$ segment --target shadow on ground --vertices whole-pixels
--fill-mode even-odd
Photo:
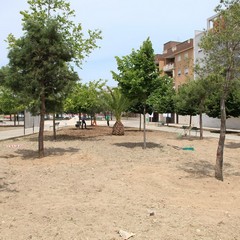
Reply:
[[[187,176],[187,178],[201,178],[214,177],[214,171],[215,167],[214,165],[207,161],[200,161],[198,162],[188,162],[178,167],[178,169],[182,170],[190,175]],[[233,166],[229,163],[224,163],[223,172],[225,176],[240,176],[240,172],[238,172],[234,171],[234,166]]]
[[[63,154],[68,153],[76,153],[80,151],[81,150],[77,148],[73,148],[69,147],[71,148],[45,148],[44,151],[45,157],[52,156],[63,156]],[[24,160],[33,160],[37,158],[38,158],[38,152],[37,150],[19,149],[16,152],[16,154],[20,155],[21,159]]]
[[[214,165],[213,165],[207,161],[201,161],[197,162],[188,162],[178,167],[179,169],[184,171],[188,173],[190,175],[186,177],[189,177],[199,178],[212,177],[214,174]]]
[[[113,144],[113,145],[121,147],[132,148],[136,148],[140,147],[143,148],[143,142],[126,142],[122,143],[117,143]],[[163,148],[163,146],[162,145],[151,142],[147,142],[146,144],[146,148]]]
[[[102,139],[96,139],[102,136],[106,136],[111,135],[111,132],[109,128],[103,127],[90,127],[86,129],[73,128],[69,128],[60,130],[57,131],[56,136],[56,140],[54,140],[53,134],[54,133],[49,131],[44,134],[44,141],[53,141],[57,142],[70,141],[74,141],[78,140],[83,141],[99,141]],[[38,136],[36,135],[30,138],[29,137],[29,141],[36,142],[38,141]]]
[[[225,144],[226,148],[235,149],[240,148],[240,143],[233,142],[229,142],[231,143],[227,143],[226,146]]]

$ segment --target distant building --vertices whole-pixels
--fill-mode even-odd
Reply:
[[[164,44],[163,49],[163,53],[155,55],[155,61],[161,74],[170,76],[173,80],[174,84],[174,88],[177,90],[179,86],[185,83],[190,79],[193,79],[194,75],[193,70],[194,56],[193,39],[190,39],[183,42],[171,41]],[[158,117],[162,122],[167,119],[163,116],[168,116],[168,123],[178,123],[178,116],[173,113],[167,113]]]
[[[163,49],[163,53],[161,54],[157,54],[156,56],[156,60],[158,63],[159,70],[164,74],[165,74],[173,78],[174,82],[175,89],[178,89],[179,86],[188,81],[188,79],[193,79],[193,64],[194,60],[193,39],[190,39],[183,42],[170,41],[164,44]]]

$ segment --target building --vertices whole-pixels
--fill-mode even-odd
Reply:
[[[204,31],[195,31],[194,42],[193,46],[194,52],[194,64],[198,63],[199,65],[203,64],[200,60],[204,58],[204,53],[200,47],[199,48],[199,44],[203,35],[204,35]],[[221,119],[208,117],[206,114],[203,114],[203,127],[210,128],[220,128],[220,120]],[[233,118],[228,118],[226,122],[226,127],[229,129],[240,129],[240,118],[235,118],[231,117]],[[209,30],[216,28],[214,27],[219,27],[219,21],[215,21],[219,19],[217,14],[207,19],[207,31],[211,31]],[[179,124],[188,125],[189,123],[189,116],[179,116]],[[199,127],[199,116],[194,116],[192,119],[192,125],[198,127]],[[194,79],[198,78],[195,74]]]
[[[165,74],[173,78],[174,79],[174,83],[175,89],[178,89],[178,87],[186,82],[190,79],[193,79],[193,62],[194,56],[193,39],[190,39],[183,42],[170,41],[164,44],[163,49],[163,53],[161,54],[157,54],[156,56],[156,60],[158,63],[159,70],[161,74]]]
[[[161,74],[170,76],[173,80],[174,84],[174,88],[177,90],[182,84],[186,83],[190,79],[194,79],[193,63],[194,65],[194,56],[193,39],[189,39],[183,42],[171,41],[164,44],[163,49],[163,54],[157,54],[155,58],[156,63]],[[159,115],[159,119],[166,122],[166,118],[168,119],[167,123],[178,123],[178,116],[173,113],[165,113],[167,114]]]

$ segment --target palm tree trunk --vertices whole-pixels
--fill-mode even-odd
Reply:
[[[120,120],[117,120],[113,126],[112,133],[112,135],[119,135],[117,136],[121,135],[124,135],[124,126]]]

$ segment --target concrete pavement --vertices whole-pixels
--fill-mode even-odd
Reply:
[[[16,129],[6,130],[8,131],[1,130],[0,133],[0,140],[4,140],[22,136],[31,134],[39,132],[39,128],[37,127],[25,129],[25,133],[23,127],[17,127]],[[183,135],[184,131],[181,127],[181,125],[170,124],[169,126],[163,125],[158,126],[158,123],[147,123],[146,125],[146,129],[149,130],[155,130],[169,132],[176,133],[176,135]],[[127,119],[123,119],[122,121],[125,127],[128,127],[139,128],[139,119],[135,118],[131,118]],[[76,122],[79,119],[75,118],[73,118],[69,120],[61,120],[56,122],[60,122],[59,127],[60,128],[62,128],[70,126],[75,126]],[[219,133],[214,133],[209,130],[214,130],[212,129],[204,129],[203,136],[206,137],[210,137],[219,138]],[[235,133],[227,134],[226,135],[226,139],[235,140],[239,140],[240,142],[240,131],[238,131],[239,135]],[[46,122],[45,120],[45,131],[52,131],[52,122],[51,120],[47,120]],[[98,126],[107,126],[107,125],[106,121],[102,120],[104,121],[97,121]],[[110,127],[113,126],[114,122],[115,121],[110,121]],[[195,136],[196,134],[193,130],[190,135]],[[90,121],[86,121],[88,126],[90,125]],[[197,136],[199,136],[199,132],[197,132]]]

